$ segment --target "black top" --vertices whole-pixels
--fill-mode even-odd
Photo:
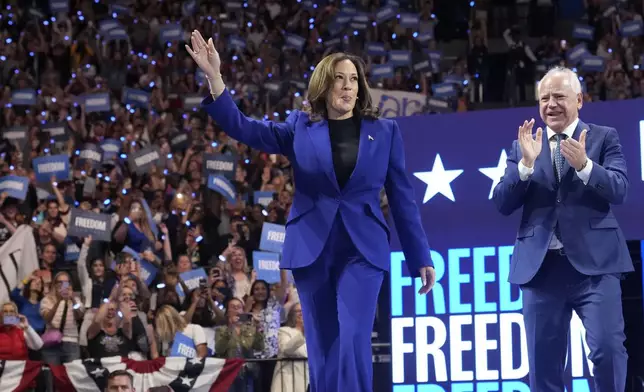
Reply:
[[[355,116],[354,117],[342,120],[328,120],[333,163],[336,176],[340,189],[344,188],[354,170],[357,161],[361,120]]]

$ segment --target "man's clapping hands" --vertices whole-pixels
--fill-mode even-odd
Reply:
[[[523,125],[519,127],[518,134],[518,141],[521,151],[522,156],[521,163],[528,168],[532,168],[537,157],[538,157],[542,150],[543,138],[542,140],[543,132],[541,127],[538,128],[535,136],[533,138],[532,131],[535,121],[536,120],[532,119],[529,121],[524,121]]]

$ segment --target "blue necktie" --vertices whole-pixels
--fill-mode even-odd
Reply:
[[[556,145],[553,156],[553,161],[555,169],[555,174],[557,179],[557,183],[561,183],[563,173],[564,159],[561,153],[561,140],[565,140],[566,136],[565,134],[556,134],[552,137],[554,137],[556,141]],[[558,222],[557,221],[554,231],[555,235],[560,242],[561,240],[561,234]]]
[[[561,182],[562,178],[564,162],[564,159],[561,153],[561,140],[565,140],[566,136],[565,134],[556,134],[552,137],[554,137],[556,141],[556,146],[554,152],[553,161],[554,159],[555,173],[557,178],[557,182]]]

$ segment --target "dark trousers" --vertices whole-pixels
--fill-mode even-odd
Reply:
[[[531,391],[548,392],[560,392],[564,390],[564,372],[570,323],[573,309],[578,315],[586,331],[586,340],[591,352],[589,358],[594,366],[595,392],[623,392],[625,388],[627,363],[627,354],[624,346],[625,336],[622,310],[620,277],[613,274],[594,276],[587,276],[580,273],[572,266],[565,255],[557,251],[549,251],[540,270],[532,281],[521,287],[523,292],[523,310],[529,359],[530,387]]]
[[[372,392],[373,374],[371,338],[379,291],[384,277],[384,271],[370,264],[357,250],[351,240],[339,215],[335,220],[330,236],[319,258],[310,266],[293,270],[294,277],[302,308],[310,374],[310,392],[336,392],[340,391],[363,392]]]

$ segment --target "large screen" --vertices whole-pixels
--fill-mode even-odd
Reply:
[[[498,213],[491,199],[491,191],[503,173],[507,154],[523,120],[536,119],[535,129],[543,124],[536,107],[453,114],[397,118],[405,143],[407,170],[413,184],[436,270],[437,283],[429,296],[417,296],[420,280],[411,281],[398,240],[394,237],[391,259],[391,317],[393,392],[477,391],[528,392],[528,362],[525,333],[521,311],[521,291],[507,282],[509,265],[520,217],[520,210],[508,218]],[[584,122],[616,127],[628,165],[630,189],[626,204],[613,208],[628,239],[644,239],[644,111],[644,100],[585,104],[579,115]],[[572,314],[567,362],[567,391],[580,392],[592,391],[592,364],[586,359],[589,352],[585,339],[585,331],[579,318]]]

